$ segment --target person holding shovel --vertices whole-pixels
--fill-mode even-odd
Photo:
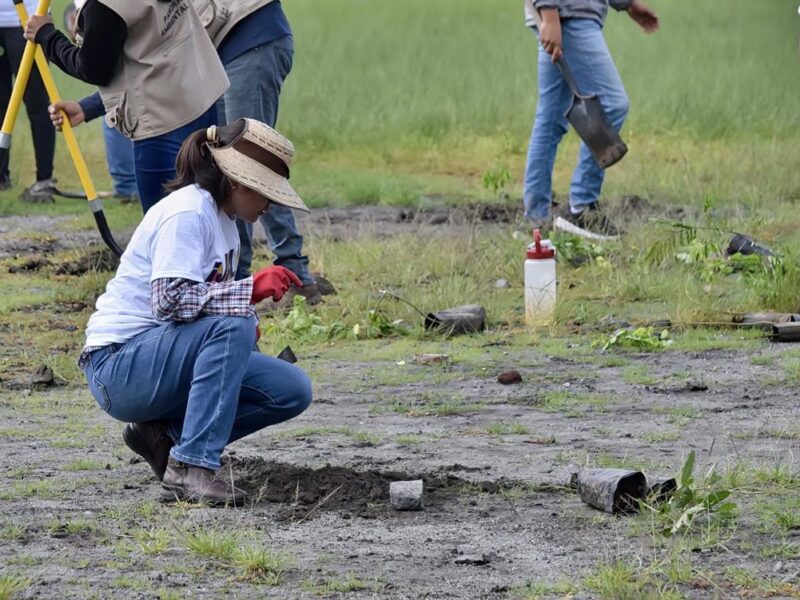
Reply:
[[[196,12],[190,3],[180,0],[87,0],[77,14],[76,45],[53,26],[52,17],[32,15],[25,27],[25,38],[41,45],[47,58],[66,73],[99,88],[99,97],[90,97],[81,102],[62,101],[50,106],[51,120],[59,128],[65,112],[73,126],[105,113],[106,122],[132,140],[135,176],[144,213],[164,196],[164,184],[175,175],[175,158],[183,142],[193,131],[216,124],[216,102],[228,86],[228,80],[218,56]]]
[[[133,156],[133,148],[131,140],[102,120],[102,129],[105,146],[106,162],[109,174],[112,180],[114,197],[125,203],[140,203],[136,183]],[[64,10],[63,17],[64,28],[73,44],[76,40],[77,14],[87,0],[76,0],[67,5]],[[102,111],[102,99],[99,103],[99,110]]]
[[[279,300],[291,285],[303,285],[291,271],[277,265],[266,268],[243,280],[234,280],[240,245],[235,219],[241,218],[253,223],[273,206],[309,211],[287,181],[294,152],[292,144],[270,127],[252,119],[241,119],[227,126],[197,131],[184,142],[177,159],[177,178],[167,186],[173,192],[147,212],[124,253],[116,274],[108,285],[88,323],[85,348],[79,360],[94,398],[103,410],[116,419],[129,423],[122,432],[125,443],[148,462],[168,497],[217,504],[239,504],[247,495],[227,478],[216,477],[225,445],[304,412],[312,400],[311,382],[304,372],[296,366],[253,350],[258,337],[254,304],[268,297]]]
[[[219,123],[232,122],[240,118],[254,118],[274,128],[277,121],[280,94],[284,82],[292,67],[294,51],[292,31],[280,0],[192,0],[217,50],[230,82],[229,87],[218,105]],[[304,241],[291,210],[279,206],[272,209],[260,219],[275,257],[274,264],[288,267],[303,281],[303,287],[292,291],[305,297],[310,306],[323,301],[317,284],[309,269],[309,259],[303,252]],[[237,278],[248,277],[252,256],[253,226],[239,219],[238,224],[242,245]]]
[[[525,174],[523,199],[526,218],[541,228],[550,229],[552,197],[552,174],[558,146],[569,127],[565,115],[573,95],[556,64],[562,55],[571,69],[581,94],[596,94],[615,129],[619,132],[628,113],[629,101],[620,77],[603,36],[603,27],[609,5],[619,11],[624,10],[647,33],[657,31],[659,23],[656,14],[641,0],[525,0],[526,25],[533,27],[539,38],[538,79],[539,96],[534,126],[530,140]],[[616,235],[619,231],[599,207],[598,202],[604,178],[604,170],[597,164],[588,148],[582,142],[577,165],[573,174],[569,195],[569,206],[562,216],[580,228],[602,235]],[[537,27],[536,11],[542,24]]]

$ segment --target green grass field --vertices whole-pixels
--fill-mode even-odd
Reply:
[[[600,265],[563,270],[560,322],[586,321],[610,309],[636,318],[655,312],[680,321],[715,321],[719,312],[765,308],[796,310],[800,238],[795,203],[800,195],[800,172],[793,158],[800,138],[800,114],[796,109],[795,90],[800,90],[800,55],[797,50],[798,16],[793,2],[753,3],[735,0],[720,5],[653,1],[663,23],[657,35],[645,36],[625,14],[610,14],[607,37],[631,97],[632,113],[623,135],[632,149],[623,162],[609,170],[605,192],[609,200],[636,193],[659,206],[677,205],[689,209],[688,224],[699,226],[693,246],[669,247],[654,261],[652,245],[675,232],[647,223],[634,227],[622,243],[598,249]],[[467,199],[519,202],[527,141],[535,104],[535,45],[532,33],[523,26],[520,6],[472,2],[408,0],[401,5],[353,0],[322,4],[304,0],[285,1],[296,39],[295,67],[285,87],[278,127],[297,143],[296,188],[314,206],[356,203],[405,203],[458,202]],[[447,277],[448,289],[438,293],[451,300],[482,294],[494,279],[477,279],[487,269],[519,286],[519,240],[504,237],[442,245],[432,241],[423,275],[407,270],[417,256],[416,241],[399,239],[388,243],[339,244],[309,239],[313,264],[343,282],[364,281],[370,290],[389,277],[416,302],[425,304],[430,291],[415,284],[426,273]],[[785,257],[785,267],[744,278],[704,259],[725,243],[728,230],[744,231],[776,246]],[[59,200],[55,206],[25,206],[16,200],[19,189],[0,195],[0,214],[66,213],[80,216],[74,227],[93,228],[90,213],[80,201]],[[99,122],[78,127],[78,134],[100,188],[108,188]],[[13,176],[19,187],[31,180],[33,169],[29,132],[20,118],[13,154]],[[557,162],[554,188],[564,195],[577,148],[577,137],[570,133]],[[505,167],[513,174],[503,201],[481,184],[485,171]],[[122,207],[111,201],[106,206],[113,229],[131,229],[140,217],[137,207]],[[77,186],[63,143],[59,143],[57,173],[67,188]],[[64,97],[79,97],[90,89],[57,73]],[[343,312],[362,314],[373,300],[360,294],[362,284]],[[466,256],[474,257],[460,278],[448,274]],[[694,217],[707,202],[714,207],[707,217]],[[499,319],[509,308],[502,301],[495,308]],[[677,253],[690,255],[692,259],[674,260]],[[757,53],[746,40],[759,40]]]
[[[305,0],[286,0],[285,6],[296,35],[295,67],[285,86],[278,127],[298,144],[298,162],[294,171],[299,191],[314,205],[350,203],[413,203],[429,193],[491,197],[481,184],[482,175],[491,168],[507,167],[514,177],[508,191],[519,197],[526,147],[536,101],[534,37],[522,24],[521,2],[491,3],[452,0],[389,2],[350,0],[322,3]],[[609,171],[607,195],[634,194],[682,203],[699,202],[709,193],[723,202],[760,206],[795,200],[800,196],[800,173],[790,158],[800,135],[796,93],[800,86],[800,58],[797,47],[798,14],[792,0],[770,0],[760,3],[732,0],[723,3],[652,0],[662,20],[661,32],[645,37],[625,14],[610,14],[607,36],[633,105],[624,135],[632,150],[623,163]],[[13,168],[17,184],[27,184],[34,173],[27,126],[22,121],[17,129]],[[107,187],[98,123],[81,127],[80,136],[98,182]],[[577,146],[574,135],[569,137],[557,165],[556,190],[564,193]],[[76,97],[88,88],[58,74],[63,96]],[[57,170],[62,180],[75,181],[62,143]],[[25,212],[5,195],[4,212]],[[64,1],[53,3],[58,16]]]

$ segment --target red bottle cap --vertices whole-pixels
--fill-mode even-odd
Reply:
[[[534,239],[534,243],[528,246],[527,251],[527,259],[551,259],[555,257],[555,249],[551,246],[542,244],[540,229],[535,229],[533,233]]]

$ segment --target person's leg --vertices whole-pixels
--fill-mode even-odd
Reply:
[[[571,101],[571,94],[558,69],[552,62],[551,56],[538,44],[538,87],[539,95],[535,120],[529,144],[525,174],[523,199],[526,219],[539,220],[548,218],[552,201],[552,173],[559,144],[567,130],[568,124],[564,115]]]
[[[0,28],[0,49],[2,49],[2,55],[0,55],[0,122],[5,118],[5,114],[10,98],[12,90],[13,74],[6,49],[6,38],[8,34],[8,28]],[[10,151],[1,153],[0,162],[0,189],[7,189],[11,184],[10,180],[9,163]]]
[[[312,401],[312,389],[310,380],[303,370],[282,360],[253,351],[250,355],[242,382],[235,419],[228,444],[268,427],[291,419],[302,413]],[[180,436],[179,429],[174,432]]]
[[[236,417],[229,441],[230,443],[262,429],[292,419],[305,411],[312,401],[312,390],[311,381],[303,370],[282,360],[256,352],[252,352],[243,380]]]
[[[164,185],[175,177],[175,163],[178,152],[185,139],[196,130],[203,129],[216,124],[216,106],[212,106],[206,113],[197,119],[173,131],[148,139],[133,141],[133,155],[135,175],[141,203],[144,214],[166,195]]]
[[[253,229],[253,225],[242,219],[237,217],[236,224],[239,233],[240,243],[240,249],[239,260],[235,277],[236,280],[246,279],[250,275],[250,267],[252,263],[253,247],[252,248]]]
[[[23,97],[31,127],[36,163],[36,182],[44,182],[52,178],[55,149],[56,135],[55,129],[50,120],[48,111],[49,99],[38,69],[33,68]],[[5,50],[12,72],[16,74],[22,58],[26,42],[22,35],[22,28],[8,28],[4,34],[5,44]],[[44,196],[51,196],[52,189],[43,189]]]
[[[48,108],[49,104],[49,98],[38,70],[34,69],[31,74],[24,96],[24,101],[30,123],[35,154],[36,166],[36,178],[37,182],[49,181],[53,176],[53,172],[56,138],[56,131],[50,120]]]
[[[273,42],[253,49],[226,64],[225,68],[231,84],[224,97],[227,123],[240,118],[254,118],[274,127],[277,120],[280,92],[285,79],[291,70],[294,50],[292,36],[287,36]],[[292,209],[273,205],[260,220],[266,231],[271,248],[275,256],[274,263],[292,270],[306,284],[315,284],[308,267],[309,259],[303,253],[303,239],[298,230]],[[252,255],[252,226],[240,227],[242,250],[238,276],[248,276]]]
[[[131,141],[116,129],[108,126],[104,119],[101,119],[105,146],[105,152],[108,169],[113,181],[113,190],[115,195],[122,198],[130,198],[138,193],[137,189],[133,158],[133,145]]]
[[[113,417],[126,422],[170,421],[169,433],[177,443],[170,452],[171,456],[182,463],[213,470],[219,469],[222,451],[230,438],[237,412],[242,385],[256,337],[256,321],[252,318],[217,316],[205,316],[191,323],[172,323],[157,327],[140,335],[123,345],[97,351],[92,354],[85,370],[90,389],[101,407]]]
[[[590,19],[575,19],[562,23],[564,55],[575,77],[579,89],[582,94],[596,94],[615,129],[620,130],[628,113],[629,101],[622,82],[606,43],[601,26]],[[597,164],[587,146],[582,143],[576,168],[573,175],[570,191],[570,207],[573,213],[578,213],[597,202],[600,195],[605,173],[604,169]]]

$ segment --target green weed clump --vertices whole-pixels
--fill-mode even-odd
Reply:
[[[705,516],[704,524],[718,526],[728,523],[736,516],[737,504],[727,500],[731,494],[731,490],[718,488],[719,478],[714,475],[713,468],[697,483],[694,476],[695,454],[693,450],[688,456],[682,468],[677,488],[668,501],[660,505],[643,503],[657,518],[662,525],[661,533],[668,536],[691,531],[700,517]]]
[[[265,333],[286,338],[310,342],[338,339],[372,339],[397,335],[406,335],[408,331],[402,320],[391,320],[377,308],[368,309],[365,321],[349,325],[340,320],[335,320],[327,322],[318,314],[310,311],[307,305],[306,298],[299,294],[294,297],[292,307],[284,318],[270,321],[265,327]]]
[[[649,352],[663,349],[672,344],[672,340],[669,331],[665,329],[658,333],[655,332],[653,327],[641,327],[634,329],[619,329],[609,336],[603,335],[593,342],[593,347],[605,350],[613,348],[620,348],[640,350]]]

